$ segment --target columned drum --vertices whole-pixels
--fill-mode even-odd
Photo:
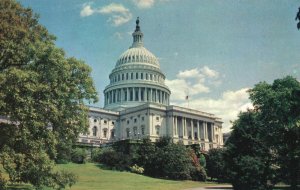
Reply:
[[[120,111],[130,107],[134,107],[140,105],[150,102],[165,105],[169,105],[169,98],[171,93],[169,89],[165,84],[165,76],[160,69],[160,66],[157,58],[143,46],[143,34],[141,31],[139,24],[139,18],[136,21],[136,28],[132,35],[133,37],[133,41],[132,46],[121,55],[117,61],[115,67],[109,75],[110,80],[110,84],[105,88],[104,93],[105,97],[104,100],[104,109],[107,109],[116,111]]]

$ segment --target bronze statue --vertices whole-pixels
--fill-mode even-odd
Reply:
[[[297,25],[298,31],[300,28],[300,6],[299,9],[295,19],[296,21],[299,20]]]

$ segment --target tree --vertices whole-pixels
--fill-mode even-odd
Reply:
[[[93,82],[90,76],[91,69],[82,61],[66,57],[64,51],[56,47],[54,43],[54,37],[48,33],[46,29],[38,23],[38,17],[29,9],[23,8],[18,2],[11,0],[1,0],[0,5],[0,107],[0,116],[4,116],[8,121],[0,123],[0,162],[5,170],[9,174],[11,182],[24,182],[33,184],[37,188],[44,186],[48,186],[60,188],[63,182],[72,184],[74,180],[61,180],[57,178],[61,176],[73,177],[65,172],[59,174],[53,171],[53,161],[57,156],[57,149],[62,144],[70,144],[77,140],[78,134],[87,130],[88,123],[87,116],[88,109],[84,104],[85,101],[97,101],[97,97]]]
[[[268,180],[272,180],[272,175],[274,172],[271,167],[272,155],[264,142],[261,137],[262,134],[264,134],[264,129],[261,125],[258,119],[258,114],[254,111],[248,110],[247,112],[241,113],[238,118],[233,124],[231,136],[229,138],[226,143],[226,150],[224,156],[226,171],[229,182],[232,183],[234,189],[239,190],[241,189],[246,190],[253,190],[251,189],[262,190],[269,189]]]
[[[250,92],[250,98],[252,101],[256,111],[259,115],[259,119],[262,123],[262,126],[265,131],[263,138],[266,144],[276,156],[275,164],[280,166],[280,171],[282,179],[287,183],[290,184],[292,189],[297,189],[300,168],[300,94],[300,84],[298,80],[290,76],[284,78],[275,80],[272,85],[265,82],[258,83]]]
[[[216,178],[218,181],[219,182],[225,181],[226,176],[225,169],[224,155],[224,151],[226,150],[222,149],[218,148],[219,149],[210,149],[208,153],[208,158],[206,166],[208,176],[212,178]]]

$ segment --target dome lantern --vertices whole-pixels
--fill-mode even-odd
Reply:
[[[133,37],[133,43],[131,47],[138,47],[143,46],[143,34],[140,29],[139,22],[139,17],[137,17],[136,24],[136,28],[132,35]]]

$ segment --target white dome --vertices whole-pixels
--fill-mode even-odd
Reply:
[[[151,64],[155,66],[159,67],[159,63],[157,58],[148,50],[144,47],[143,46],[139,46],[137,47],[132,47],[127,50],[121,55],[117,61],[116,66],[117,66],[128,63],[146,63]]]

